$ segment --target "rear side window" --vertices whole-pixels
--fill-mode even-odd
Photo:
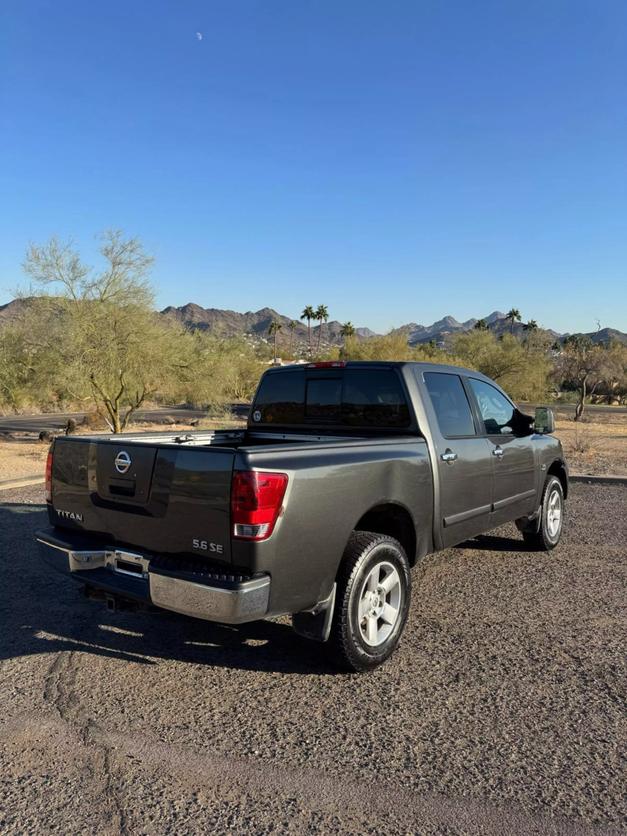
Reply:
[[[470,405],[460,377],[454,374],[425,372],[424,378],[435,413],[439,428],[444,437],[466,436],[475,435],[475,428]]]
[[[252,423],[257,424],[292,425],[323,424],[367,428],[404,428],[409,426],[411,421],[410,412],[400,380],[392,369],[347,369],[339,374],[334,369],[332,373],[302,370],[286,372],[267,373],[262,380],[252,411]]]
[[[344,385],[342,401],[342,423],[350,426],[403,428],[410,425],[410,415],[405,396],[397,375],[391,370],[349,370],[344,373]]]

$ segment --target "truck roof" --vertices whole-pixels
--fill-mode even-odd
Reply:
[[[489,380],[484,374],[475,370],[453,365],[415,361],[399,361],[383,360],[355,361],[351,360],[345,361],[325,361],[277,366],[271,366],[267,371],[283,372],[302,369],[327,368],[365,368],[398,367],[415,367],[423,371],[445,372],[461,374],[468,374]]]

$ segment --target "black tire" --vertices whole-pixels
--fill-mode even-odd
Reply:
[[[563,528],[564,516],[564,499],[563,490],[560,480],[554,476],[548,476],[545,483],[542,498],[540,521],[536,529],[523,530],[523,539],[531,549],[549,551],[556,547],[559,542]],[[559,511],[559,522],[556,527],[554,512],[557,504]]]
[[[411,578],[408,558],[400,543],[392,537],[369,532],[353,532],[346,548],[338,574],[335,606],[329,642],[337,662],[342,668],[357,672],[372,670],[387,660],[396,648],[406,623],[411,597]],[[367,613],[360,617],[360,612],[368,607]],[[395,609],[396,615],[393,623],[391,614]],[[367,584],[376,588],[371,591]]]

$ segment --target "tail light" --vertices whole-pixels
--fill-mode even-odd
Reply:
[[[52,501],[52,470],[53,458],[52,447],[48,453],[46,462],[45,475],[45,496],[46,502],[51,503]]]
[[[267,539],[271,535],[282,509],[282,505],[288,482],[288,475],[283,473],[256,471],[234,471],[231,492],[231,513],[234,538],[259,541]]]

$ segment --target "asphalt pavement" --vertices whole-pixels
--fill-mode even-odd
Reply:
[[[573,485],[564,540],[552,554],[528,552],[513,525],[426,559],[413,571],[414,591],[410,620],[398,653],[382,668],[368,675],[337,674],[327,661],[324,648],[294,636],[286,619],[236,627],[219,626],[167,613],[114,613],[80,596],[77,585],[42,564],[33,540],[34,531],[45,522],[41,488],[2,493],[0,510],[0,829],[3,834],[43,833],[176,834],[209,833],[418,833],[422,834],[619,833],[625,822],[625,639],[627,487]]]
[[[30,415],[16,415],[0,416],[0,432],[34,432],[38,433],[43,430],[53,431],[65,428],[67,421],[71,418],[79,422],[85,417],[86,412],[74,412],[70,413],[53,413]],[[181,423],[185,423],[196,418],[207,418],[207,410],[193,409],[181,406],[139,410],[134,415],[134,421],[150,421],[159,422],[169,417],[173,418]],[[235,403],[230,406],[235,416],[243,418],[247,417],[249,405],[241,403]]]
[[[80,422],[85,416],[86,412],[72,412],[70,413],[52,413],[29,415],[14,415],[0,416],[0,432],[34,432],[38,433],[43,430],[53,431],[63,429],[70,418]],[[166,418],[171,417],[183,423],[196,418],[207,418],[207,410],[193,409],[179,406],[140,410],[135,413],[134,421],[151,421],[158,422]],[[599,405],[588,405],[585,412],[589,416],[611,414],[627,414],[627,407],[619,407]],[[239,402],[231,404],[231,408],[234,415],[241,418],[247,418],[250,404]],[[552,408],[557,412],[565,414],[574,414],[574,404],[553,404]],[[534,411],[536,405],[525,403],[519,403],[520,408],[530,414]]]

